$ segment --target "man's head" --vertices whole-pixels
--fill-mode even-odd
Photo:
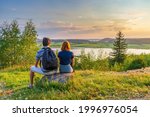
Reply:
[[[43,46],[50,46],[51,40],[49,38],[45,37],[43,39]]]

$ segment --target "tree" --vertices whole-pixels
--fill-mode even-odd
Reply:
[[[112,55],[114,64],[115,62],[119,63],[119,64],[124,62],[126,55],[126,50],[127,46],[126,41],[124,38],[124,36],[122,32],[120,31],[119,31],[116,36],[116,38],[113,44],[114,48],[113,46],[113,50]]]
[[[21,41],[22,48],[21,50],[23,53],[23,57],[22,59],[23,63],[31,63],[33,62],[35,57],[35,53],[37,49],[37,42],[36,44],[37,36],[37,30],[36,32],[35,27],[31,20],[27,22],[23,32],[22,34]]]
[[[9,26],[9,24],[5,22],[1,28],[0,33],[0,43],[1,41],[0,48],[0,64],[6,66],[11,66],[18,63],[18,55],[19,57],[18,53],[19,47],[20,31],[19,26],[17,22],[17,21],[14,20]]]
[[[12,22],[10,26],[11,26],[10,37],[9,39],[11,43],[9,44],[11,48],[11,64],[14,65],[19,63],[19,59],[20,53],[19,52],[21,47],[19,43],[20,41],[20,31],[18,22],[16,20]]]
[[[35,29],[35,27],[32,22],[33,21],[28,21],[26,24],[26,25],[22,34],[21,33],[18,23],[15,19],[11,24],[5,23],[1,26],[0,31],[0,67],[4,67],[16,65],[27,65],[34,61],[36,51],[37,49],[37,45],[36,41],[37,37],[37,33]]]
[[[10,27],[11,26],[7,25],[6,21],[1,28],[0,31],[0,66],[3,66],[9,63],[7,62],[8,58],[5,59],[5,54],[6,56],[5,51],[7,50],[8,46],[7,44],[9,35]]]

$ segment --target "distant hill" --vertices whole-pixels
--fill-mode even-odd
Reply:
[[[150,44],[150,38],[128,38],[126,39],[127,43],[132,44]],[[113,43],[114,39],[110,38],[106,38],[101,40],[100,41],[100,42],[107,43]]]
[[[57,42],[62,42],[66,40],[72,43],[90,43],[91,41],[87,39],[53,39],[50,41],[54,42],[59,43]],[[37,42],[42,42],[42,39],[37,39]],[[91,38],[91,40],[92,40],[92,39]],[[99,41],[99,40],[98,39],[98,41]]]
[[[114,41],[114,39],[112,38],[105,38],[103,39],[66,39],[71,42],[72,43],[113,43]],[[128,44],[150,44],[150,38],[127,38],[126,40]],[[64,42],[62,41],[67,40],[65,39],[52,39],[52,42],[57,42],[55,43],[60,42]],[[42,42],[42,39],[37,39],[37,42],[40,43]]]

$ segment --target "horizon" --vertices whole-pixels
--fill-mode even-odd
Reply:
[[[110,39],[114,39],[116,38],[111,38],[108,37],[104,38],[98,38],[100,39],[96,38],[88,38],[90,39],[86,38],[76,38],[78,39],[72,38],[67,38],[69,39],[65,38],[49,38],[52,40],[97,40]],[[127,40],[133,40],[131,39],[135,40],[148,39],[150,40],[150,37],[144,38],[140,37],[142,38],[136,38],[132,37],[134,38],[124,38]],[[44,38],[37,38],[37,40],[42,40]]]
[[[117,32],[122,31],[125,35],[126,38],[150,38],[150,18],[149,14],[150,8],[150,0],[1,0],[0,9],[0,24],[1,26],[5,20],[9,23],[13,20],[17,20],[22,30],[26,23],[30,18],[35,25],[38,33],[38,38],[49,37],[52,39],[96,39],[111,38],[115,38]]]

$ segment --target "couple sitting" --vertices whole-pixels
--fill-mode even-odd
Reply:
[[[57,58],[55,54],[51,48],[50,49],[51,40],[48,38],[43,38],[43,48],[42,48],[37,52],[36,57],[36,61],[34,66],[31,66],[30,71],[30,83],[29,87],[32,88],[33,86],[33,81],[35,71],[37,73],[39,73],[45,75],[51,75],[57,73],[58,67],[58,63]],[[59,58],[60,65],[59,69],[60,73],[69,73],[73,72],[74,55],[73,54],[70,50],[70,43],[68,41],[64,41],[62,45],[61,50],[58,54],[58,58]],[[38,65],[40,62],[40,67],[38,67]]]

